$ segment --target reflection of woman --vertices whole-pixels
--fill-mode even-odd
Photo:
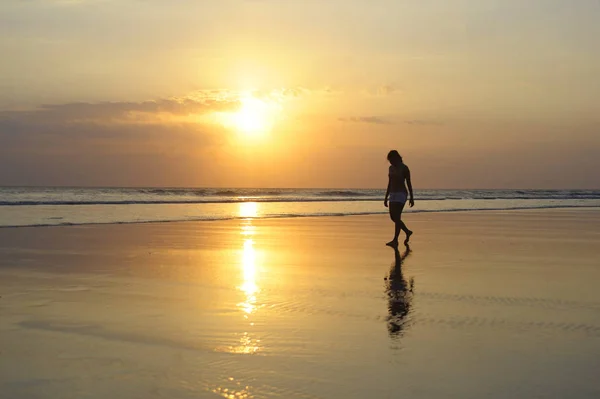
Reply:
[[[389,172],[389,179],[384,201],[384,205],[388,208],[388,196],[389,198],[389,211],[390,217],[395,224],[395,234],[393,240],[385,244],[391,246],[397,246],[400,230],[405,231],[406,237],[404,244],[408,245],[410,237],[413,233],[407,227],[401,219],[403,209],[410,193],[409,203],[410,207],[414,206],[414,202],[410,171],[407,165],[404,164],[401,156],[396,150],[392,150],[388,154],[387,158],[390,163]]]
[[[414,283],[412,278],[409,283],[405,279],[402,272],[402,262],[410,253],[408,246],[406,252],[401,255],[397,248],[394,248],[395,254],[395,261],[391,268],[387,282],[386,290],[388,297],[388,331],[391,336],[398,336],[402,334],[406,327],[407,322],[406,318],[410,311],[412,302]]]

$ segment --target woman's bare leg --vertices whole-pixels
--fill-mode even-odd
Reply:
[[[390,203],[390,218],[394,221],[395,227],[394,237],[392,241],[389,242],[385,245],[393,246],[397,246],[399,237],[400,231],[404,231],[407,235],[407,239],[405,240],[405,244],[409,243],[408,242],[408,238],[412,233],[401,219],[402,212],[404,207],[404,203]]]

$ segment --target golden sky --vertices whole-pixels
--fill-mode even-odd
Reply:
[[[332,187],[386,187],[386,152],[398,148],[412,170],[416,188],[600,188],[600,157],[600,4],[594,0],[443,0],[436,1],[374,0],[245,0],[195,1],[73,0],[3,0],[0,7],[0,185],[20,185]]]

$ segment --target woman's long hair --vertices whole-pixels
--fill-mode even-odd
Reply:
[[[400,154],[396,150],[392,150],[388,153],[387,158],[391,165],[392,165],[396,167],[403,163],[403,160]]]

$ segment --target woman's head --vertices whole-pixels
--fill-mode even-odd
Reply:
[[[397,166],[403,163],[402,157],[400,155],[397,150],[392,150],[388,153],[387,158],[391,165],[396,166]]]

